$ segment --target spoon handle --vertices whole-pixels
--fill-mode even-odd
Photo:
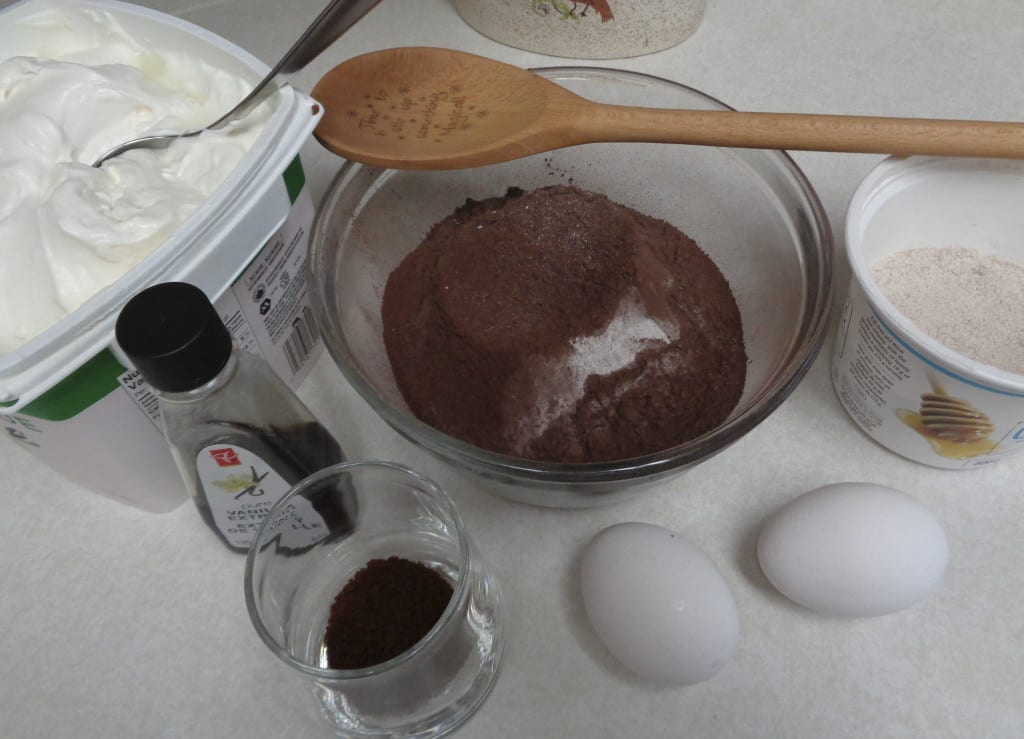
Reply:
[[[730,147],[908,155],[929,155],[1024,158],[1024,127],[1022,123],[782,113],[753,113],[734,111],[670,110],[618,106],[589,103],[574,111],[574,124],[579,135],[584,141],[639,141],[726,146]]]
[[[206,128],[216,130],[244,117],[252,110],[269,97],[295,73],[301,70],[379,3],[381,0],[332,0],[264,78],[234,108]]]

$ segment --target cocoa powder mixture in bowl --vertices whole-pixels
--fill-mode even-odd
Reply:
[[[587,506],[612,501],[711,458],[757,426],[790,394],[814,360],[823,341],[832,291],[831,231],[816,195],[796,165],[782,152],[624,143],[574,147],[493,166],[451,171],[394,171],[345,162],[324,198],[311,241],[309,268],[313,307],[330,355],[348,382],[388,424],[408,439],[473,475],[477,485],[518,501],[549,506]],[[505,207],[486,213],[513,185],[525,191],[506,205],[552,206],[552,214],[575,208],[590,241],[570,258],[571,242],[547,257],[527,246],[538,225],[504,223],[480,243],[454,245],[464,258],[415,257],[395,276],[403,285],[394,295],[406,317],[381,314],[388,278],[435,228],[462,206],[459,217],[506,218]],[[618,104],[717,109],[725,106],[695,90],[641,74],[590,68],[562,68],[538,71],[584,97]],[[684,364],[682,356],[708,363],[703,372],[695,362],[683,380],[662,378],[630,402],[629,385],[642,374]],[[703,270],[688,290],[648,291],[644,285],[679,281],[674,269]],[[450,432],[439,430],[430,405],[465,410]],[[500,404],[473,397],[500,384]],[[614,202],[634,212],[607,222]],[[687,300],[717,307],[702,317]],[[531,416],[507,409],[531,404],[539,410]],[[444,283],[474,286],[457,297]],[[542,371],[521,374],[524,356]],[[719,329],[688,333],[710,319]],[[396,329],[385,348],[385,322]],[[503,296],[487,289],[496,283],[504,287]],[[628,348],[607,340],[618,333]],[[399,358],[393,371],[389,348]],[[703,334],[703,344],[685,338]]]
[[[706,433],[727,419],[744,387],[746,359],[739,311],[723,275],[692,240],[668,224],[612,202],[605,197],[570,186],[550,186],[527,193],[512,187],[505,197],[468,201],[432,228],[424,241],[389,275],[382,304],[384,342],[398,386],[414,414],[430,426],[481,448],[513,456],[559,463],[614,461],[660,452]]]

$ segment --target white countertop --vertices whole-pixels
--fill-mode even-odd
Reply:
[[[505,591],[509,637],[502,672],[491,696],[458,737],[909,737],[1017,737],[1024,729],[1024,568],[1021,563],[1024,455],[974,472],[943,472],[907,462],[873,443],[846,418],[827,377],[830,341],[803,383],[772,417],[721,455],[648,493],[611,507],[583,511],[537,510],[474,491],[472,482],[406,442],[374,416],[327,361],[320,362],[300,393],[338,437],[351,457],[395,459],[419,469],[449,489]],[[328,736],[305,682],[276,659],[256,637],[246,614],[241,585],[244,560],[221,546],[189,503],[164,516],[138,512],[65,481],[10,443],[0,447],[5,479],[0,535],[0,737],[227,737]],[[682,46],[647,57],[595,63],[643,71],[689,84],[742,109],[1002,119],[1021,118],[1024,84],[1024,4],[1017,0],[857,0],[711,0],[703,26]],[[891,616],[856,621],[821,617],[787,602],[770,587],[757,566],[753,547],[759,524],[768,512],[807,489],[842,480],[866,480],[902,488],[944,522],[952,553],[944,584],[923,603]],[[582,612],[577,583],[578,554],[593,534],[613,522],[656,522],[685,534],[715,560],[735,594],[743,630],[739,651],[719,676],[688,688],[650,686],[620,669],[597,641]],[[494,44],[461,22],[451,0],[387,0],[302,74],[295,83],[306,91],[333,63],[376,48],[409,44],[450,46],[533,67],[568,63]],[[272,63],[322,6],[322,0],[148,0],[144,3],[203,25]],[[841,253],[845,206],[857,182],[880,158],[874,155],[795,154],[821,196],[838,237],[837,298],[843,298],[848,272]],[[311,142],[303,156],[317,198],[340,161]]]

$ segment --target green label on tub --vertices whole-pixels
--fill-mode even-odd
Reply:
[[[299,156],[296,156],[284,171],[283,176],[287,191],[291,204],[294,204],[298,196],[304,187],[306,179]]]
[[[75,416],[118,387],[118,376],[126,370],[107,348],[99,353],[49,390],[25,406],[20,413],[28,416],[51,421],[64,421]]]

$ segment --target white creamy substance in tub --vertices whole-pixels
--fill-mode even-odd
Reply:
[[[268,114],[263,108],[229,131],[205,134],[177,142],[164,151],[135,150],[93,169],[89,164],[114,145],[146,133],[186,130],[210,124],[238,102],[252,85],[185,52],[152,47],[152,41],[134,40],[107,12],[59,7],[31,15],[3,33],[32,39],[32,52],[0,60],[0,250],[0,353],[10,352],[50,326],[118,278],[167,239],[220,184],[249,148]]]

